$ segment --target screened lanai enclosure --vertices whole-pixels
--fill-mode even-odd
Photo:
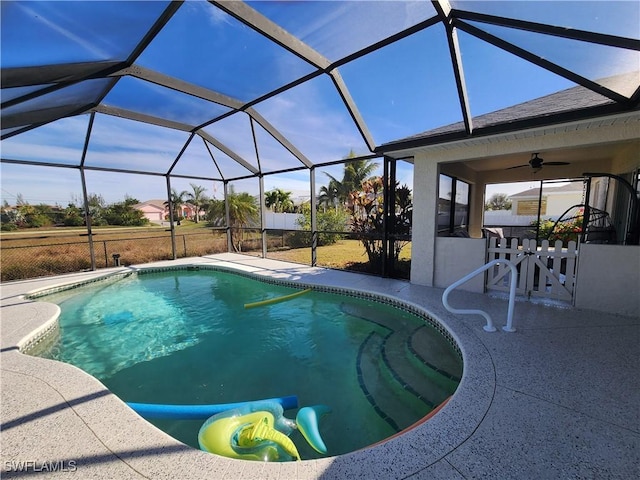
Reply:
[[[431,178],[414,174],[413,149],[486,138],[530,128],[638,111],[640,71],[639,4],[635,1],[416,1],[75,1],[1,1],[1,120],[3,280],[227,251],[408,278],[411,259],[421,248],[412,243],[413,218],[422,206],[414,201],[416,190],[438,188],[437,170]]]

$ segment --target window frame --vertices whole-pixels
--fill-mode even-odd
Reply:
[[[468,236],[470,212],[470,207],[472,184],[463,180],[456,176],[440,173],[438,184],[438,199],[436,224],[437,236],[441,237],[454,236]],[[438,218],[443,211],[441,208],[441,201],[447,199],[441,195],[440,188],[443,176],[451,180],[451,192],[448,209],[449,220],[446,228],[442,228]],[[459,203],[457,200],[458,192],[460,183],[467,186],[467,193],[465,203]],[[467,207],[460,225],[456,225],[456,219],[460,216],[457,211],[459,204]]]

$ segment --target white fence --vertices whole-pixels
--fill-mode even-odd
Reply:
[[[537,221],[537,215],[517,215],[513,214],[509,211],[501,210],[496,211],[484,211],[484,225],[491,226],[527,226]],[[550,219],[554,221],[557,220],[558,216],[548,215],[543,215],[540,217],[544,220]]]
[[[551,247],[548,240],[543,240],[539,246],[535,240],[523,240],[521,246],[516,238],[509,242],[503,237],[498,244],[496,238],[490,238],[488,242],[488,261],[497,260],[508,260],[514,264],[518,271],[518,277],[516,293],[530,297],[545,297],[559,300],[572,301],[574,293],[577,258],[577,247],[576,242],[570,241],[567,248],[563,248],[562,241],[558,240]],[[505,266],[498,266],[488,271],[487,282],[487,290],[509,291],[509,286],[511,271]]]
[[[265,212],[265,223],[264,228],[268,229],[283,230],[303,230],[299,223],[303,221],[304,217],[302,214],[288,213],[283,213]]]

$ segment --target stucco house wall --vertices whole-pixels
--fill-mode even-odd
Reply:
[[[613,312],[624,315],[640,316],[640,246],[595,244],[581,244],[579,250],[575,302],[575,307],[606,312]]]
[[[436,241],[435,270],[434,287],[445,288],[470,273],[478,267],[485,264],[486,252],[486,240],[482,239],[447,237],[438,237]],[[457,288],[478,293],[484,292],[484,273],[477,275]]]

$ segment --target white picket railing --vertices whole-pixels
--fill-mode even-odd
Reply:
[[[518,271],[516,293],[529,297],[540,297],[568,301],[572,301],[574,293],[577,257],[577,246],[575,241],[569,241],[567,248],[563,248],[561,240],[556,241],[552,247],[548,240],[543,240],[539,246],[535,240],[524,239],[520,245],[517,239],[513,239],[509,242],[506,238],[489,238],[488,243],[488,260],[508,260],[515,265]],[[508,292],[511,272],[504,265],[495,267],[488,272],[486,286],[488,290]]]

